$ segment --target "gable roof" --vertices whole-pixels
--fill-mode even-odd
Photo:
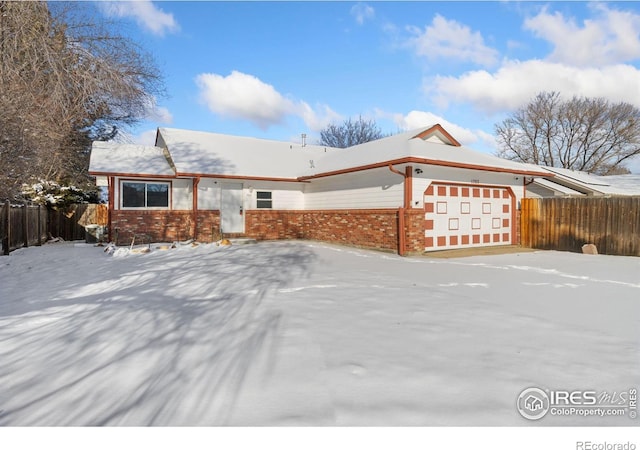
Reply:
[[[434,165],[483,170],[495,172],[505,172],[533,176],[551,176],[553,175],[541,167],[526,165],[477,151],[461,145],[438,124],[420,129],[407,131],[384,138],[347,148],[339,152],[328,153],[315,163],[315,170],[307,172],[302,178],[307,179],[375,167],[381,167],[391,164],[397,164],[408,163]]]
[[[109,142],[96,141],[92,143],[89,172],[93,175],[109,175],[115,173],[125,176],[144,176],[165,177],[174,176],[175,172],[172,168],[162,148],[150,146]]]
[[[553,174],[538,166],[527,165],[479,152],[463,146],[439,125],[430,126],[404,132],[373,141],[343,149],[314,145],[303,145],[294,143],[171,128],[157,128],[156,146],[150,147],[125,144],[94,143],[89,171],[92,175],[127,174],[194,177],[199,176],[280,180],[285,181],[302,181],[337,174],[396,164],[423,164],[519,174],[530,176],[552,176]]]

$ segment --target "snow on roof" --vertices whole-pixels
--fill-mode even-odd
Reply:
[[[384,138],[344,149],[280,141],[269,140],[171,128],[159,128],[155,147],[126,144],[95,142],[92,150],[90,172],[96,176],[110,173],[125,174],[194,176],[231,176],[251,178],[288,179],[310,178],[330,173],[390,163],[406,162],[430,164],[516,173],[539,176],[553,175],[540,167],[507,160],[462,146],[439,125],[407,131]]]
[[[635,185],[632,177],[625,181],[621,177],[626,177],[629,175],[613,176],[598,176],[579,171],[562,168],[550,167],[543,167],[556,174],[554,181],[569,184],[572,188],[582,189],[605,195],[640,195],[640,175],[635,175]]]
[[[199,175],[217,175],[297,179],[302,173],[313,165],[321,156],[339,150],[334,148],[314,145],[304,145],[296,143],[227,135],[205,132],[166,128],[160,128],[158,133],[159,139],[157,143],[166,145],[174,162],[178,174]]]
[[[550,167],[544,166],[545,169],[563,177],[574,180],[582,184],[596,186],[608,186],[608,183],[597,176],[592,175],[585,172],[577,171],[569,169],[554,167]]]
[[[95,141],[92,145],[92,149],[90,159],[89,172],[94,175],[118,173],[117,174],[143,175],[160,176],[171,176],[175,175],[166,157],[162,148],[151,146]]]
[[[437,125],[401,133],[377,140],[355,146],[328,154],[316,162],[314,171],[307,170],[307,176],[337,171],[350,168],[366,166],[384,162],[411,158],[425,161],[425,163],[480,168],[529,174],[550,175],[547,171],[539,167],[532,167],[484,153],[476,151],[453,142],[449,141],[438,132]]]
[[[609,184],[611,188],[627,193],[627,195],[640,195],[640,174],[627,174],[623,175],[612,175],[600,177]]]

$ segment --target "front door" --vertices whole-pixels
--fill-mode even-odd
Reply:
[[[242,183],[223,183],[221,186],[221,227],[222,233],[244,233],[244,228],[243,189]]]

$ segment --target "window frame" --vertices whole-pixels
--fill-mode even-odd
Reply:
[[[256,190],[256,209],[273,209],[273,191],[260,190]],[[269,198],[259,198],[261,194],[269,194]],[[261,203],[266,206],[261,206],[260,207]],[[268,204],[268,206],[265,205]]]
[[[121,210],[170,210],[172,203],[172,182],[167,180],[151,180],[147,179],[143,180],[135,179],[120,179],[119,188],[120,186],[119,199],[119,206]],[[133,184],[144,184],[145,188],[144,197],[144,206],[125,206],[124,191],[124,185],[128,183]],[[167,185],[167,206],[148,206],[147,185]]]

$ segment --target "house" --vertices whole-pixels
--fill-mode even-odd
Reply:
[[[531,184],[527,186],[527,197],[546,197],[567,196],[576,197],[595,196],[640,196],[640,176],[636,175],[599,176],[573,170],[553,167],[544,167],[544,169],[552,173],[552,177],[535,178]],[[531,166],[535,168],[540,166]]]
[[[90,161],[90,174],[96,177],[97,184],[109,188],[109,231],[111,239],[126,243],[137,233],[149,235],[154,241],[171,241],[191,238],[208,243],[223,236],[244,236],[259,239],[310,239],[408,253],[479,246],[516,244],[518,240],[519,200],[525,196],[527,182],[536,177],[553,177],[551,172],[478,152],[463,146],[439,124],[344,149],[168,128],[158,128],[154,147],[94,141]]]

